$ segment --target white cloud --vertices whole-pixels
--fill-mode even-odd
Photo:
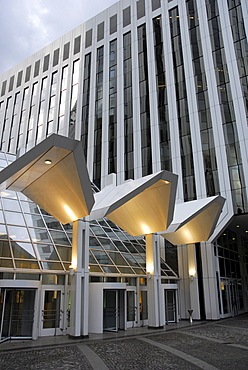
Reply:
[[[0,5],[1,9],[0,16],[0,74],[9,69],[18,63],[79,25],[96,14],[107,8],[116,2],[116,0],[23,0],[0,0]]]

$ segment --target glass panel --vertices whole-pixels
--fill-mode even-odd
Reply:
[[[0,240],[0,256],[3,257],[11,257],[10,248],[8,240]]]
[[[102,273],[103,272],[101,268],[97,265],[90,265],[90,272],[101,272]]]
[[[31,213],[35,213],[39,214],[39,210],[36,204],[34,203],[23,201],[21,201],[21,205],[23,209],[24,212]]]
[[[148,319],[148,313],[147,296],[147,291],[140,291],[140,320],[144,320]]]
[[[16,200],[4,198],[2,198],[3,204],[5,210],[10,210],[18,212],[21,212],[20,205],[18,201]]]
[[[116,265],[120,265],[124,266],[128,265],[126,261],[120,253],[109,252],[108,254],[109,254],[112,260],[113,260]]]
[[[58,245],[57,250],[62,261],[71,261],[71,253],[72,251],[70,247],[59,247]]]
[[[104,272],[109,273],[119,273],[119,271],[113,266],[101,266],[104,271]]]
[[[45,216],[45,215],[43,216],[47,226],[50,229],[61,230],[61,231],[63,230],[60,223],[54,218],[53,217]],[[64,226],[66,226],[65,224]],[[70,224],[69,225],[70,227]]]
[[[93,253],[97,260],[98,260],[99,264],[106,264],[113,265],[113,263],[109,258],[104,251],[100,251],[92,250],[91,252]]]
[[[53,245],[45,244],[37,244],[39,243],[35,244],[35,245],[39,253],[39,255],[40,259],[45,260],[52,260],[54,261],[59,260],[58,256],[55,249]]]
[[[15,242],[12,241],[11,245],[12,247],[14,257],[19,258],[29,259],[33,259],[36,258],[33,248],[32,244],[31,243],[27,243]]]
[[[42,284],[45,285],[50,285],[48,284],[57,285],[64,285],[65,280],[65,276],[63,275],[59,275],[45,274],[47,275],[42,275]]]
[[[13,264],[12,260],[8,259],[2,259],[1,257],[0,262],[0,267],[6,267],[13,268]]]
[[[26,214],[25,218],[26,218],[27,225],[33,227],[41,227],[45,228],[45,225],[41,216],[37,214]]]
[[[16,276],[16,280],[34,280],[39,281],[40,279],[40,275],[38,274],[31,274],[21,273],[17,273]]]
[[[127,267],[122,267],[118,266],[119,271],[124,274],[134,274],[133,270],[131,268]]]
[[[41,261],[41,264],[44,270],[63,270],[63,268],[61,264],[62,263],[56,262],[51,262],[45,261]]]
[[[17,212],[13,212],[5,211],[6,222],[7,224],[11,224],[25,226],[25,224],[24,219],[22,214]]]
[[[15,260],[15,262],[16,268],[33,269],[39,269],[39,267],[38,262],[32,261],[19,260]]]
[[[29,233],[30,231],[31,237],[33,242],[39,242],[48,243],[52,244],[52,241],[48,233],[45,229],[41,229],[29,228]]]
[[[102,247],[99,242],[98,239],[92,236],[90,236],[89,240],[89,244],[90,248],[99,249],[103,250],[102,249]]]
[[[115,290],[104,290],[103,295],[103,328],[104,330],[117,331],[117,291]]]
[[[135,292],[133,291],[127,291],[127,321],[135,321]]]
[[[54,328],[58,328],[60,323],[61,317],[61,312],[60,308],[61,302],[61,292],[59,291],[45,291],[44,303],[43,316],[43,328],[45,329]]]
[[[55,244],[70,245],[69,241],[65,233],[63,232],[56,231],[52,230],[50,230],[51,235],[53,240]]]
[[[30,238],[27,229],[25,227],[11,226],[8,225],[7,227],[8,229],[10,239],[13,240],[27,241],[30,242]]]

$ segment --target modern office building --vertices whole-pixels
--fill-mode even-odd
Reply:
[[[110,199],[107,212],[93,209],[73,223],[62,221],[39,202],[50,191],[51,181],[39,189],[37,201],[3,183],[0,187],[0,330],[1,340],[10,337],[32,337],[68,334],[78,336],[145,325],[160,327],[167,323],[189,318],[188,310],[193,310],[193,319],[216,320],[248,311],[248,207],[247,198],[248,176],[248,42],[248,2],[243,0],[121,0],[109,8],[52,43],[0,76],[0,165],[2,169],[12,163],[16,172],[22,158],[31,158],[33,151],[54,134],[82,143],[82,167],[85,162],[95,200],[108,192],[114,199],[116,192],[124,196],[124,188],[131,187],[145,191],[156,188],[154,178],[170,186],[173,191],[166,202],[171,219],[166,228],[153,229],[151,220],[142,231],[132,229],[122,213],[113,215]],[[137,200],[137,204],[146,204],[146,196],[152,206],[144,206],[140,214],[148,212],[159,221],[164,217],[157,199],[144,195]],[[122,206],[138,195],[121,201]]]

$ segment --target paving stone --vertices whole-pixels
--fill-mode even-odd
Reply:
[[[60,346],[62,347],[46,348],[26,351],[22,351],[12,352],[0,354],[0,369],[9,370],[56,370],[60,369],[71,370],[93,370],[90,364],[86,358],[79,349],[75,346]]]
[[[87,345],[103,360],[110,370],[125,370],[129,369],[136,370],[165,370],[169,369],[186,370],[194,370],[199,368],[171,354],[146,343],[142,342],[137,339],[130,339],[126,340],[106,341]]]

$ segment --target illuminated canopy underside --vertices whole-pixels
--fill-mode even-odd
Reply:
[[[168,229],[163,233],[160,234],[171,243],[175,245],[195,243],[206,241],[210,238],[216,225],[223,207],[225,200],[223,197],[219,196],[212,197],[175,205],[175,210],[174,217],[172,222]]]
[[[81,142],[70,139],[59,135],[53,134],[42,142],[19,158],[10,165],[0,172],[0,184],[7,189],[21,192],[62,223],[65,224],[84,217],[89,214],[94,202],[91,186],[86,166]],[[45,164],[45,160],[50,160],[52,164]]]
[[[177,183],[177,175],[171,173],[166,171],[162,171],[158,173],[150,175],[136,180],[130,180],[121,185],[116,186],[110,185],[105,188],[99,193],[95,194],[96,201],[89,218],[94,219],[101,218],[105,216],[132,236],[154,233],[166,229],[172,220],[174,208]]]

